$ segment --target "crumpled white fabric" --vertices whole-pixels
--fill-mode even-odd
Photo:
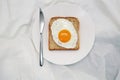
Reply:
[[[120,8],[119,10],[120,1],[118,0],[66,0],[0,0],[0,80],[120,80],[120,27]],[[93,48],[88,56],[81,61],[75,64],[67,66],[61,66],[50,63],[49,62],[45,60],[45,63],[43,67],[39,67],[39,55],[38,50],[35,46],[35,44],[39,47],[39,44],[36,44],[36,42],[40,40],[38,36],[38,40],[34,41],[33,40],[32,29],[38,30],[39,29],[37,16],[38,8],[39,6],[43,9],[49,5],[53,5],[58,3],[60,2],[65,2],[75,4],[81,6],[91,17],[95,24],[96,34],[95,44],[94,44]],[[39,33],[35,35],[39,36]]]

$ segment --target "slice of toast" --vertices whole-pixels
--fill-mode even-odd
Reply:
[[[49,26],[48,25],[49,29],[48,36],[49,34],[48,39],[49,42],[48,43],[49,50],[78,50],[80,46],[80,44],[79,39],[80,39],[79,35],[79,31],[80,25],[78,24],[80,24],[78,19],[75,17],[53,17],[50,19]],[[57,20],[58,19],[66,19],[73,23],[73,25],[77,33],[78,37],[77,44],[76,42],[76,47],[72,48],[65,48],[58,45],[57,45],[53,39],[52,34],[51,28],[52,24],[55,20]]]

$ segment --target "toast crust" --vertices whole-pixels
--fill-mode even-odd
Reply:
[[[56,16],[58,17],[53,17],[51,18],[48,26],[49,30],[48,35],[49,35],[48,38],[48,46],[49,50],[78,50],[80,47],[80,39],[79,32],[80,24],[79,20],[75,17],[62,17]],[[65,48],[58,45],[57,45],[53,39],[52,34],[51,27],[54,21],[58,19],[66,19],[70,21],[70,23],[71,21],[77,33],[78,39],[76,45],[76,47],[72,48]]]

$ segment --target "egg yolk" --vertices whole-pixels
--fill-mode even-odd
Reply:
[[[70,40],[71,36],[71,34],[68,30],[64,29],[65,30],[61,30],[58,35],[59,40],[64,43],[68,42]]]

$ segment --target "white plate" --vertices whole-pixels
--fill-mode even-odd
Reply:
[[[88,55],[89,51],[91,50],[94,43],[95,35],[94,23],[92,21],[89,15],[83,10],[78,6],[76,5],[64,3],[58,3],[60,4],[53,5],[48,7],[43,10],[45,16],[45,20],[46,24],[44,31],[44,58],[49,61],[55,64],[63,65],[67,65],[75,63],[81,60]],[[72,50],[74,51],[49,51],[48,46],[48,24],[51,17],[53,17],[54,16],[73,16],[78,18],[80,22],[80,49],[76,51]]]

